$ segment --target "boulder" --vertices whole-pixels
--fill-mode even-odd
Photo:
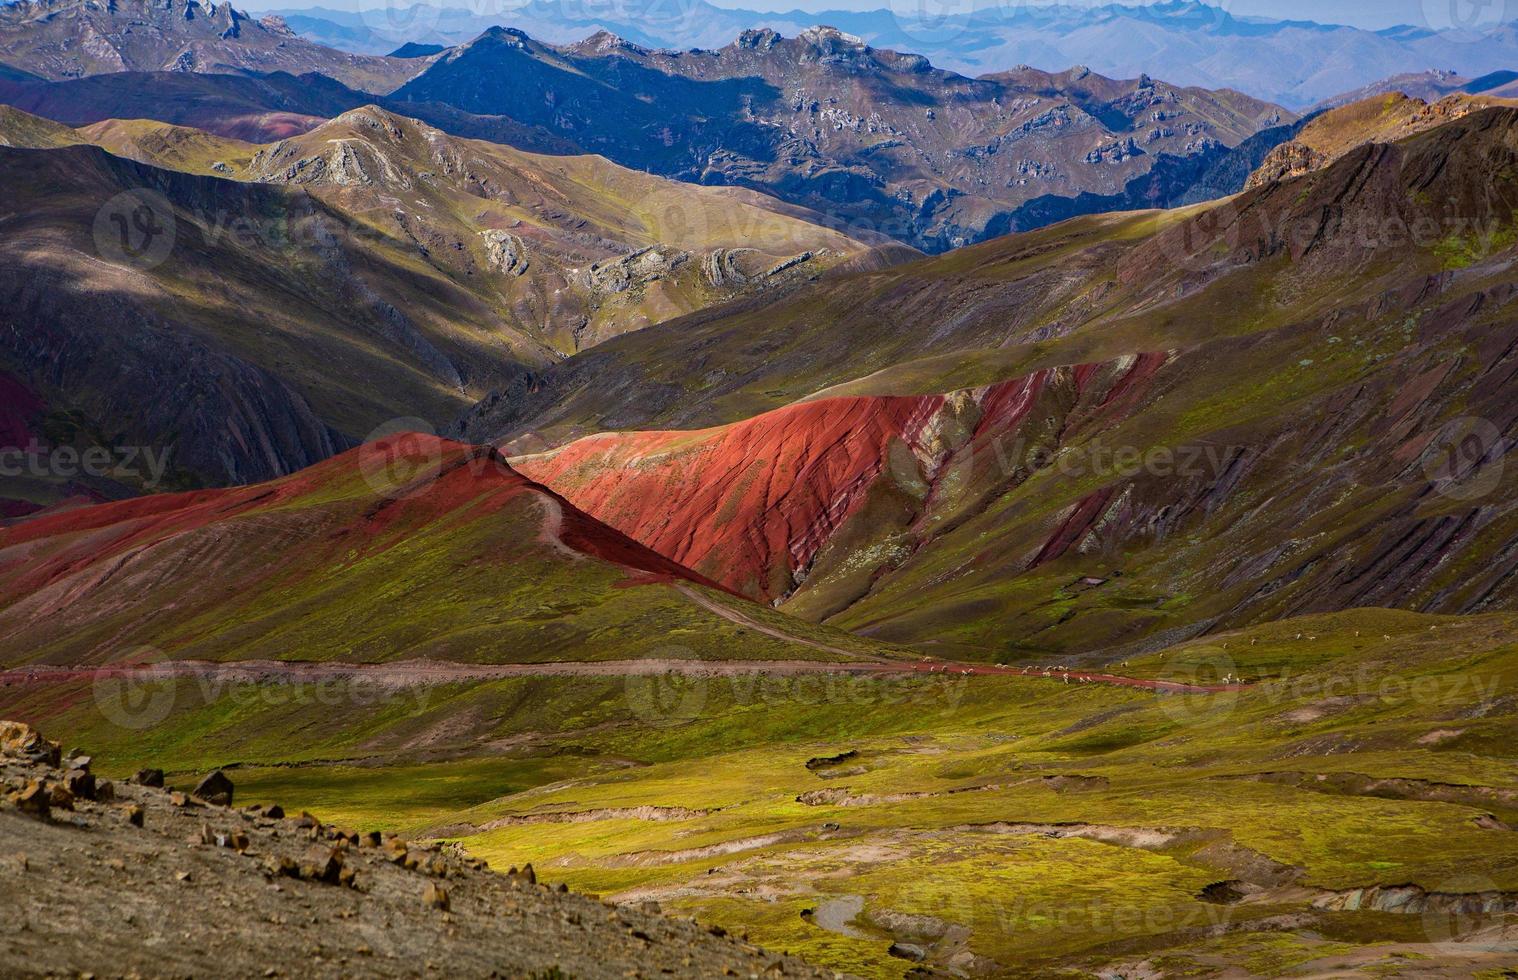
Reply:
[[[225,774],[222,770],[218,769],[206,776],[195,788],[192,794],[197,798],[212,805],[227,806],[232,805],[234,789],[232,781]]]
[[[51,782],[47,786],[49,806],[53,809],[74,810],[75,796],[63,782]]]
[[[300,876],[308,880],[332,884],[338,884],[344,865],[341,849],[322,846],[317,846],[307,851],[299,866]]]
[[[429,882],[423,893],[423,902],[427,907],[438,909],[445,912],[450,909],[450,898],[447,888],[435,882]]]
[[[40,780],[31,780],[25,787],[18,792],[10,795],[9,799],[21,812],[40,819],[45,819],[49,816],[51,808],[48,791]]]
[[[300,869],[296,862],[287,856],[267,855],[264,860],[264,874],[270,878],[281,877],[288,877],[295,878],[300,876]]]
[[[59,765],[61,757],[61,749],[58,743],[46,739],[37,731],[25,723],[12,721],[0,721],[0,756],[8,757],[55,767]]]
[[[155,769],[150,768],[140,770],[128,781],[140,786],[160,788],[164,787],[164,774],[162,769]]]
[[[95,776],[89,772],[87,769],[69,769],[64,776],[63,783],[75,799],[92,800],[97,799],[97,782]]]

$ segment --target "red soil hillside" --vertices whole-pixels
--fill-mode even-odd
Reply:
[[[843,536],[856,537],[843,564],[868,576],[894,560],[900,541],[882,550],[880,536],[933,535],[1022,464],[1012,457],[1086,417],[1122,414],[1134,393],[1164,363],[1162,355],[1146,355],[1109,364],[1047,369],[1019,379],[947,395],[833,398],[801,403],[734,424],[700,431],[611,433],[587,437],[551,453],[516,460],[523,472],[557,490],[584,510],[652,548],[745,594],[769,601],[790,596],[809,578],[819,557]],[[1008,472],[1000,478],[991,462],[999,448]]]
[[[559,487],[582,506],[660,553],[704,569],[733,588],[767,599],[786,592],[792,570],[806,565],[881,472],[893,444],[919,449],[942,399],[934,398],[847,398],[797,405],[730,426],[695,432],[650,432],[598,435],[583,439],[553,454],[518,461],[524,472]]]
[[[685,646],[710,644],[734,657],[815,657],[806,644],[749,634],[711,609],[716,596],[683,591],[717,586],[598,522],[511,469],[494,450],[409,433],[364,446],[286,478],[255,486],[132,499],[33,518],[0,532],[0,663],[94,663],[145,658],[382,661],[426,656],[476,662],[606,659],[655,654],[675,630]]]

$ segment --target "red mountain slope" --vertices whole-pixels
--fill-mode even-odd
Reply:
[[[711,582],[610,529],[511,469],[494,450],[409,433],[366,445],[289,477],[254,486],[131,499],[32,519],[0,531],[0,663],[88,663],[151,658],[382,661],[426,656],[473,662],[527,662],[657,655],[676,633],[683,647],[735,658],[816,657],[814,645],[743,630],[743,618],[774,616],[761,609],[721,616]]]
[[[1133,393],[1164,363],[1162,355],[1146,355],[1109,364],[1047,369],[1019,379],[947,395],[832,398],[798,404],[731,425],[691,432],[606,433],[582,439],[551,453],[516,460],[520,470],[563,493],[579,507],[654,549],[739,591],[767,601],[789,596],[808,579],[820,554],[846,530],[875,539],[904,533],[929,537],[1013,474],[1021,447],[1090,417],[1127,411]],[[862,543],[850,549],[853,567],[868,574],[889,563],[897,545],[869,558]],[[961,465],[961,460],[994,458],[993,443],[1003,448],[1009,465],[1005,474]]]

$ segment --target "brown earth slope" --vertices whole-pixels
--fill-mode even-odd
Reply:
[[[192,786],[158,787],[97,778],[87,757],[59,758],[57,749],[24,725],[0,720],[0,897],[10,912],[6,940],[0,947],[0,972],[11,977],[76,975],[330,977],[411,977],[435,972],[447,976],[621,978],[629,975],[833,977],[791,956],[771,954],[690,920],[662,917],[655,906],[618,906],[556,889],[531,873],[496,874],[460,849],[325,825],[306,813],[286,815],[278,807],[234,807],[236,788],[228,782],[231,800],[211,803],[191,794]]]

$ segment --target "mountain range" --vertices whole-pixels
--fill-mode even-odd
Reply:
[[[682,180],[755,187],[832,215],[845,228],[880,232],[933,252],[1046,222],[1078,208],[1071,198],[1129,194],[1159,200],[1184,192],[1213,161],[1259,130],[1292,120],[1281,108],[1233,93],[1182,89],[1144,76],[1121,82],[1078,69],[1057,76],[1027,69],[973,80],[934,68],[921,56],[874,49],[835,29],[817,28],[788,39],[770,31],[749,31],[721,50],[679,53],[648,50],[603,33],[562,50],[542,44],[515,30],[495,29],[445,54],[392,96],[399,101],[443,102],[477,114],[505,114],[565,135],[584,149]]]
[[[1278,4],[1244,17],[1239,4],[1209,4],[1188,0],[1138,4],[970,4],[927,7],[899,4],[875,10],[847,9],[777,13],[719,7],[700,0],[682,0],[680,4],[580,5],[536,1],[484,14],[461,8],[421,5],[339,11],[321,7],[279,9],[278,13],[302,36],[346,50],[382,55],[408,41],[425,41],[448,47],[465,42],[492,26],[512,26],[554,44],[573,44],[603,29],[645,47],[677,50],[722,48],[744,29],[767,28],[792,36],[816,24],[830,24],[875,46],[918,52],[940,66],[975,77],[1033,64],[1057,71],[1079,65],[1101,74],[1128,79],[1146,72],[1183,86],[1235,89],[1298,111],[1389,76],[1435,68],[1476,77],[1518,65],[1518,35],[1500,3],[1474,7],[1465,19],[1452,15],[1443,4],[1404,4],[1405,24],[1370,30],[1333,23],[1334,10],[1319,4],[1283,17]]]
[[[52,80],[123,71],[240,72],[312,71],[375,93],[389,91],[416,71],[416,64],[404,60],[350,54],[301,39],[275,18],[253,19],[224,3],[178,0],[162,3],[132,2],[82,3],[75,0],[22,0],[0,6],[0,63],[26,74]]]
[[[136,76],[60,83],[58,77],[95,69],[59,70],[43,56],[25,20],[0,25],[0,59],[8,31],[17,50],[29,53],[13,65],[54,80],[1,82],[8,102],[72,124],[138,115],[255,139],[288,132],[370,101],[451,132],[555,152],[599,153],[622,165],[688,182],[749,187],[827,216],[826,222],[854,237],[886,236],[930,252],[1087,212],[1178,203],[1251,136],[1288,125],[1296,117],[1277,106],[1231,92],[1178,87],[1143,75],[1118,81],[1079,68],[1056,74],[1026,68],[974,79],[935,68],[920,55],[875,49],[838,30],[812,27],[789,39],[769,30],[747,31],[720,50],[679,53],[647,49],[604,33],[560,49],[513,30],[491,28],[470,42],[426,58],[378,60],[414,76],[379,100],[355,93],[366,84],[332,68],[333,51],[312,45],[281,51],[282,61],[269,67],[324,76],[304,83],[276,73],[243,80],[208,69],[193,83]],[[218,40],[225,65],[260,64],[264,48],[238,35]],[[77,18],[125,17],[134,0],[106,15],[89,4]],[[158,52],[122,67],[151,69]],[[192,32],[173,43],[199,43]]]

